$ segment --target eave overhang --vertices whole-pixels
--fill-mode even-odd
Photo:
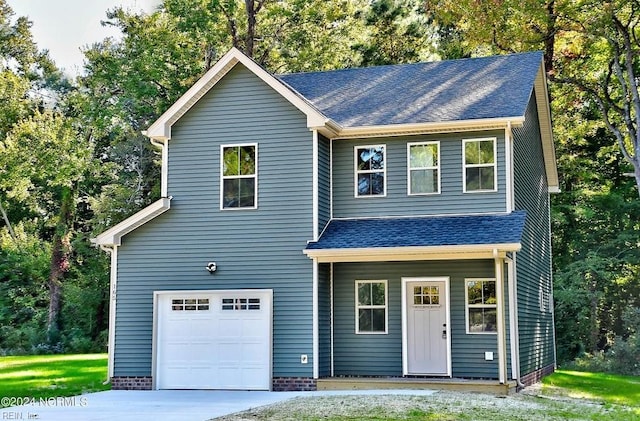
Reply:
[[[160,199],[152,204],[114,226],[95,237],[91,239],[91,242],[99,246],[120,246],[122,237],[128,233],[143,225],[163,213],[170,209],[170,197],[165,197]]]
[[[405,261],[434,260],[492,259],[506,257],[507,253],[520,251],[521,243],[507,243],[504,244],[464,245],[441,246],[405,247],[365,248],[309,249],[303,250],[304,254],[320,263],[353,262]]]

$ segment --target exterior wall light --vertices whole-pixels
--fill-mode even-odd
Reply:
[[[217,266],[216,262],[209,262],[206,267],[206,269],[209,273],[213,274],[217,270]]]

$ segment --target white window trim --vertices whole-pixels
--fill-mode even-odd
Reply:
[[[495,283],[497,289],[497,278],[465,278],[464,283],[465,305],[465,326],[466,334],[473,335],[497,335],[497,331],[493,332],[471,332],[469,329],[469,308],[491,308],[496,309],[496,315],[497,313],[497,304],[475,304],[471,305],[469,304],[468,289],[468,282],[483,281],[481,282],[491,281]],[[498,295],[499,291],[498,292],[496,288],[496,296]]]
[[[441,193],[441,173],[440,162],[441,164],[440,155],[441,151],[440,146],[440,141],[426,141],[424,142],[411,142],[407,143],[407,194],[410,196],[420,196],[437,195]],[[437,170],[437,191],[428,193],[411,193],[411,170]],[[411,167],[411,146],[432,145],[434,144],[437,145],[437,166],[423,167],[417,167],[415,168]]]
[[[355,308],[355,334],[360,335],[383,335],[388,334],[388,280],[356,280],[355,283],[354,308]],[[359,328],[359,308],[368,309],[379,309],[384,308],[385,312],[385,330],[378,332],[361,332]],[[376,305],[372,305],[360,306],[358,302],[358,288],[360,284],[371,284],[374,283],[383,283],[385,290],[385,306]]]
[[[462,159],[463,163],[462,170],[462,177],[463,193],[470,193],[468,194],[480,193],[495,192],[498,190],[497,177],[497,163],[498,159],[497,152],[497,137],[493,137],[489,138],[482,138],[462,139]],[[466,144],[472,142],[478,142],[481,141],[493,141],[493,148],[494,164],[467,164],[465,151],[466,149]],[[466,180],[466,168],[482,168],[491,167],[492,165],[494,169],[494,189],[484,189],[467,191]]]
[[[237,211],[257,209],[258,207],[258,143],[240,143],[236,144],[224,144],[220,145],[220,190],[219,194],[220,198],[220,210],[227,211]],[[224,148],[242,147],[253,146],[255,149],[255,170],[254,175],[224,176]],[[239,179],[241,178],[255,178],[254,187],[254,207],[224,207],[224,179]]]
[[[378,144],[376,145],[354,145],[354,196],[356,198],[371,198],[386,197],[387,193],[387,167],[388,162],[387,149],[386,144]],[[384,166],[382,170],[384,181],[384,193],[380,195],[358,195],[358,174],[370,174],[382,172],[379,170],[366,170],[358,171],[358,149],[364,149],[366,148],[383,148],[384,162]]]

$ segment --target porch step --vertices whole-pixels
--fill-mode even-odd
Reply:
[[[505,384],[501,384],[496,380],[477,380],[450,378],[443,379],[439,378],[383,377],[332,377],[330,378],[321,378],[317,380],[317,390],[362,390],[385,389],[417,389],[448,390],[469,392],[484,393],[502,396],[507,395],[516,391],[516,381],[511,381]]]

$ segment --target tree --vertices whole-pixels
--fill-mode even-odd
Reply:
[[[370,3],[370,7],[360,12],[368,35],[363,41],[354,45],[353,50],[359,53],[361,57],[360,66],[378,65],[417,62],[429,58],[434,51],[434,38],[435,34],[424,13],[419,3],[412,0],[376,0]]]
[[[70,266],[71,242],[74,230],[74,215],[79,196],[79,188],[89,174],[94,170],[92,158],[93,147],[90,142],[80,140],[78,132],[73,126],[71,120],[53,112],[36,112],[33,116],[16,124],[4,140],[0,142],[0,191],[7,197],[21,204],[40,219],[39,223],[45,227],[51,240],[51,255],[48,281],[49,295],[49,307],[47,327],[50,340],[54,340],[59,328],[58,321],[61,304],[61,287],[64,277]]]

